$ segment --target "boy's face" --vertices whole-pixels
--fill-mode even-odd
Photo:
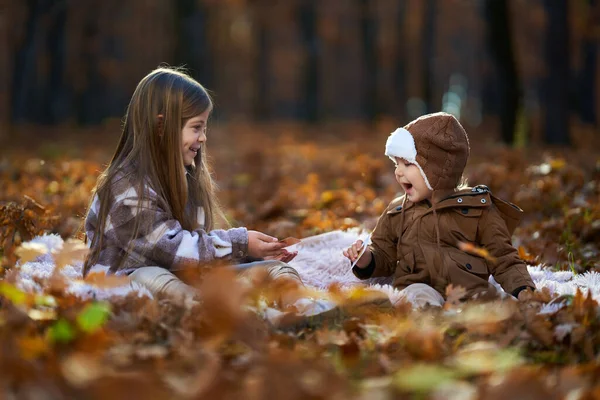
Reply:
[[[395,156],[395,175],[396,179],[404,191],[409,201],[416,203],[425,200],[430,200],[433,192],[428,188],[422,175],[421,174],[418,166],[414,164],[409,163],[405,160]]]

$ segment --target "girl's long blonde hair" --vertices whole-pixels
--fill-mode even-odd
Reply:
[[[193,230],[199,227],[197,216],[199,206],[203,207],[205,216],[204,227],[207,231],[213,229],[216,218],[224,220],[223,215],[215,196],[215,186],[207,163],[205,143],[195,158],[193,167],[185,167],[182,155],[182,130],[187,120],[213,108],[211,97],[202,85],[181,71],[162,67],[151,72],[140,81],[133,94],[126,112],[121,136],[116,150],[108,166],[98,179],[94,193],[99,199],[98,225],[90,246],[90,252],[84,264],[84,275],[97,263],[103,244],[107,216],[111,206],[111,186],[119,174],[126,174],[124,178],[133,183],[139,197],[138,209],[146,203],[149,186],[157,193],[163,207],[177,220],[185,230]],[[135,221],[131,241],[138,237],[139,221]]]

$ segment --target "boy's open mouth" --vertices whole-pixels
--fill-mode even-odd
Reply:
[[[408,183],[404,183],[402,184],[404,191],[406,191],[410,190],[413,186],[412,184]]]

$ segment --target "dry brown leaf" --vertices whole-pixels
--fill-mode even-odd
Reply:
[[[554,342],[554,334],[552,324],[541,316],[535,315],[526,318],[525,323],[527,328],[532,335],[543,344],[547,347],[552,346]]]
[[[96,380],[102,376],[105,372],[101,364],[94,358],[82,353],[75,353],[65,358],[60,364],[61,371],[65,379],[70,383],[76,387],[83,387]]]
[[[48,309],[40,310],[36,309],[32,309],[28,311],[28,315],[31,319],[36,320],[54,320],[58,317],[57,316],[56,310],[52,309]]]
[[[406,350],[414,357],[419,360],[433,361],[438,360],[445,354],[445,347],[442,330],[435,327],[424,327],[420,329],[416,328],[409,331],[405,336],[405,340]]]
[[[33,260],[42,255],[46,254],[50,251],[45,244],[39,243],[25,242],[15,250],[15,254],[19,257],[22,264],[26,263]]]
[[[22,196],[25,198],[29,206],[32,206],[34,211],[41,215],[42,213],[46,211],[46,208],[40,204],[35,200],[31,197],[27,195]]]
[[[446,288],[446,301],[444,305],[445,309],[461,305],[462,300],[466,294],[466,289],[461,286],[456,286],[450,283]]]
[[[75,239],[69,239],[59,248],[52,252],[55,260],[56,270],[59,270],[63,268],[68,265],[71,265],[74,261],[78,261],[83,262],[85,257],[88,253],[89,249],[83,241]]]
[[[327,346],[333,344],[338,346],[342,346],[348,343],[349,338],[345,331],[325,329],[321,329],[315,333],[316,342],[321,346]]]

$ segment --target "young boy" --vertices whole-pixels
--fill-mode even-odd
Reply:
[[[472,188],[462,186],[463,173],[469,154],[469,142],[466,132],[456,118],[447,113],[437,113],[422,116],[392,133],[387,140],[385,153],[395,164],[395,176],[406,195],[393,200],[380,218],[372,235],[372,243],[358,260],[352,272],[360,279],[393,275],[393,286],[404,291],[409,301],[418,307],[428,304],[442,306],[445,300],[446,287],[450,284],[466,289],[465,299],[496,291],[488,282],[490,273],[506,292],[516,297],[523,297],[523,290],[535,288],[526,266],[511,243],[511,235],[519,220],[522,210],[493,196],[486,186],[480,185]],[[460,242],[486,249],[491,256],[487,259],[462,251],[459,247]],[[343,252],[352,262],[357,259],[363,243],[359,240]]]

